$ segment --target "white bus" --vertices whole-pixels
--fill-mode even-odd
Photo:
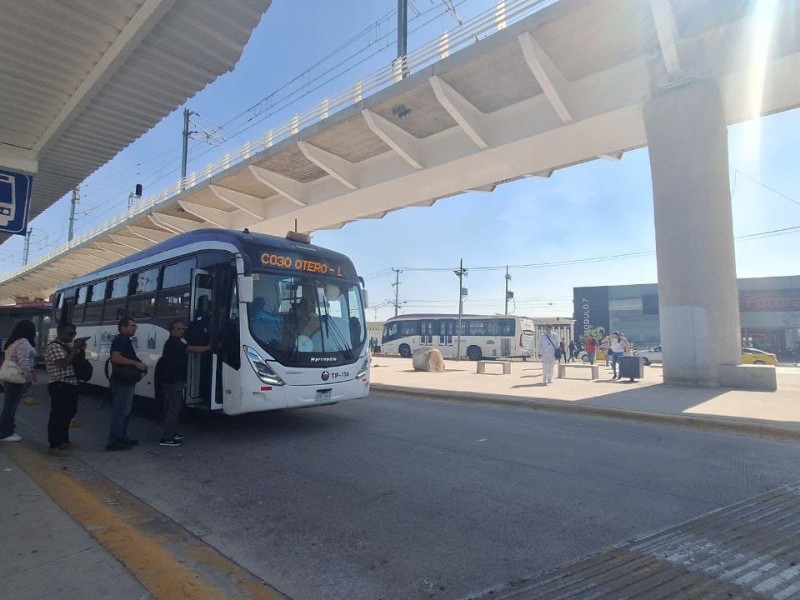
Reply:
[[[474,361],[484,358],[518,358],[527,359],[536,356],[534,320],[525,317],[511,316],[462,315],[460,348],[462,356]],[[458,315],[446,314],[409,314],[389,319],[384,326],[381,344],[381,353],[398,354],[403,357],[410,357],[415,349],[422,347],[438,348],[444,357],[456,357],[458,344]]]
[[[204,229],[182,234],[61,286],[57,292],[54,324],[67,321],[76,324],[79,336],[90,336],[86,356],[95,366],[91,385],[109,386],[110,344],[118,332],[117,322],[123,317],[134,319],[139,326],[133,341],[138,357],[150,366],[147,376],[136,385],[137,396],[155,398],[154,366],[169,335],[169,323],[178,317],[191,324],[205,318],[212,352],[190,356],[186,405],[232,414],[329,404],[344,400],[365,397],[369,391],[369,361],[364,310],[366,293],[353,265],[347,256],[312,245],[307,235],[289,234],[286,239],[260,234],[212,229]]]

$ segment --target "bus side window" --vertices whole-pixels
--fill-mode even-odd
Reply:
[[[99,323],[102,319],[106,282],[97,283],[90,287],[87,303],[84,315],[84,323]]]
[[[77,290],[76,300],[73,315],[73,323],[78,324],[82,323],[84,320],[84,312],[90,286],[83,286]]]
[[[107,323],[110,322],[116,322],[126,317],[126,313],[128,296],[130,279],[130,275],[123,275],[111,281],[109,288],[106,293],[106,300],[103,315],[103,321]]]
[[[153,317],[155,310],[158,273],[159,268],[152,268],[133,275],[131,284],[133,293],[128,301],[128,308],[127,317],[138,320],[148,320]]]
[[[159,317],[179,317],[188,319],[190,303],[190,289],[191,273],[195,260],[191,260],[163,267],[161,287],[156,299],[156,310]]]
[[[75,298],[75,290],[71,289],[63,292],[60,296],[58,302],[58,308],[57,312],[58,316],[58,322],[72,322],[72,318]]]
[[[400,337],[407,337],[420,335],[420,321],[416,320],[412,320],[408,321],[403,321],[399,323],[400,329]]]

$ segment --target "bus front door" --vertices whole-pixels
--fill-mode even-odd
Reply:
[[[455,322],[452,320],[441,320],[439,323],[439,347],[451,347],[453,344],[453,337],[455,329]],[[448,356],[451,352],[443,350],[442,352],[444,356]]]
[[[214,309],[214,299],[213,295],[214,283],[213,277],[207,270],[195,269],[192,276],[190,312],[190,320],[186,334],[186,340],[189,345],[198,346],[210,345],[213,337],[212,329]],[[200,406],[214,410],[222,409],[222,404],[214,402],[213,394],[216,389],[216,379],[218,355],[213,351],[202,353],[190,353],[188,357],[188,383],[186,397],[186,405]]]
[[[434,322],[429,320],[422,320],[420,324],[421,325],[420,336],[420,344],[423,346],[431,346],[433,343],[433,334]]]

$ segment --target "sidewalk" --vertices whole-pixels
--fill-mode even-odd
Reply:
[[[0,597],[17,600],[41,600],[49,598],[64,600],[84,600],[92,598],[121,598],[133,600],[147,600],[153,598],[131,573],[102,546],[88,531],[69,516],[43,489],[40,485],[32,480],[19,463],[39,463],[38,468],[45,468],[49,461],[24,444],[4,444],[0,456],[0,520],[3,524],[3,533],[0,545]]]
[[[512,362],[512,374],[502,375],[499,366],[483,374],[476,374],[476,363],[469,361],[446,361],[444,373],[414,372],[410,358],[373,356],[371,379],[374,392],[399,393],[441,398],[522,405],[540,409],[575,412],[609,417],[662,422],[800,441],[800,367],[777,367],[778,388],[777,392],[746,391],[723,388],[703,388],[663,385],[661,366],[646,366],[643,380],[611,380],[611,369],[600,364],[600,379],[588,381],[588,369],[573,370],[568,379],[554,379],[554,383],[547,386],[542,384],[541,362]]]

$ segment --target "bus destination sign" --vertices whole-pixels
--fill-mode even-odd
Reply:
[[[336,277],[343,277],[347,275],[347,267],[343,265],[287,255],[275,254],[267,252],[260,253],[260,261],[262,265],[276,268],[309,273],[313,273]]]

